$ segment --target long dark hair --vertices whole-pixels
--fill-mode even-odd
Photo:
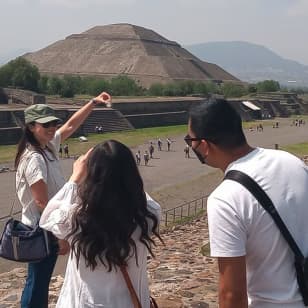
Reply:
[[[30,123],[28,124],[22,128],[22,135],[20,140],[17,146],[17,152],[16,154],[14,164],[16,170],[21,160],[21,157],[27,147],[31,147],[35,152],[39,153],[43,156],[44,160],[48,159],[48,158],[37,140],[32,132],[31,133],[30,127],[31,125],[35,125],[35,123]]]
[[[72,251],[77,259],[77,267],[81,254],[85,258],[86,266],[94,270],[100,261],[110,271],[117,265],[126,265],[127,259],[135,254],[136,264],[138,265],[137,247],[132,235],[136,229],[140,228],[139,241],[145,245],[153,257],[152,246],[156,243],[150,236],[151,232],[162,241],[158,233],[158,221],[156,216],[147,209],[147,202],[142,179],[140,175],[134,158],[129,148],[116,140],[110,140],[97,145],[90,154],[86,179],[79,188],[80,204],[72,216],[72,230],[68,237],[72,236]]]

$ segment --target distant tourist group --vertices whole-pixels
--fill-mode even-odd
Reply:
[[[150,159],[153,159],[154,157],[154,153],[155,149],[154,144],[151,140],[147,151],[146,149],[143,154],[142,156],[141,152],[139,149],[135,154],[135,157],[137,165],[141,165],[141,159],[143,155],[144,166],[148,166]],[[163,151],[163,143],[160,137],[157,140],[157,147],[158,151]],[[166,137],[167,151],[171,151],[171,145],[173,141],[168,137],[167,139]]]

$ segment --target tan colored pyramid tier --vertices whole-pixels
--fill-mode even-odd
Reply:
[[[65,39],[56,42],[36,52],[26,54],[24,57],[37,66],[42,74],[57,75],[65,75],[98,76],[109,78],[121,74],[125,74],[139,82],[143,86],[148,87],[152,84],[158,82],[163,83],[181,80],[185,80],[206,81],[210,80],[217,81],[230,81],[239,82],[239,80],[218,66],[213,64],[202,61],[183,48],[176,42],[170,41],[151,30],[138,26],[127,24],[113,24],[115,25],[97,26],[80,34],[72,34]]]

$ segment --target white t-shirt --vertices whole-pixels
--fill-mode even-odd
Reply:
[[[48,191],[48,199],[52,198],[66,182],[62,174],[58,157],[58,153],[60,146],[61,136],[58,130],[53,139],[48,143],[48,147],[53,153],[53,154],[48,150],[44,150],[47,158],[46,161],[42,155],[29,148],[26,149],[22,156],[16,172],[16,184],[17,194],[22,207],[22,222],[27,225],[31,226],[35,226],[39,221],[41,214],[32,196],[30,187],[41,179],[46,183]]]
[[[304,307],[298,288],[294,264],[294,255],[270,216],[250,193],[240,184],[231,180],[225,180],[213,191],[208,200],[208,215],[211,255],[215,257],[231,257],[246,256],[246,260],[248,295],[250,307],[267,308],[287,307],[291,308]],[[308,168],[300,159],[284,151],[257,148],[247,155],[232,163],[227,168],[226,173],[230,170],[239,170],[250,176],[262,187],[272,200],[281,217],[304,255],[308,257],[308,226],[307,222],[308,212]]]
[[[86,308],[93,307],[116,308],[133,308],[133,306],[129,291],[120,270],[108,272],[106,268],[103,264],[99,264],[94,271],[85,266],[85,261],[82,255],[80,257],[78,270],[77,268],[75,255],[71,254],[68,260],[64,281],[57,303],[57,308]],[[58,238],[64,238],[71,232],[71,218],[73,213],[78,205],[79,201],[77,192],[78,188],[77,184],[68,181],[64,186],[49,202],[42,215],[40,222],[40,226],[45,229],[52,232]],[[148,251],[145,245],[139,241],[140,230],[137,229],[132,236],[136,243],[138,258],[138,267],[134,256],[129,259],[127,269],[131,280],[137,295],[143,308],[150,308],[147,272],[147,259]],[[161,210],[159,205],[147,194],[148,209],[160,220]]]

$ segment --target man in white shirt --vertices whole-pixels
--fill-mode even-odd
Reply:
[[[211,255],[218,258],[219,274],[219,306],[225,308],[245,308],[250,307],[265,308],[286,307],[290,308],[305,307],[298,286],[294,264],[294,255],[271,217],[263,208],[247,189],[240,184],[230,180],[224,180],[211,194],[207,203]],[[199,106],[190,112],[189,123],[189,134],[184,138],[202,163],[221,169],[225,174],[230,170],[239,170],[245,173],[255,180],[270,197],[284,222],[304,255],[308,257],[308,225],[305,220],[308,215],[308,170],[306,165],[298,158],[286,152],[252,147],[248,145],[243,131],[239,114],[224,100],[210,102]]]

